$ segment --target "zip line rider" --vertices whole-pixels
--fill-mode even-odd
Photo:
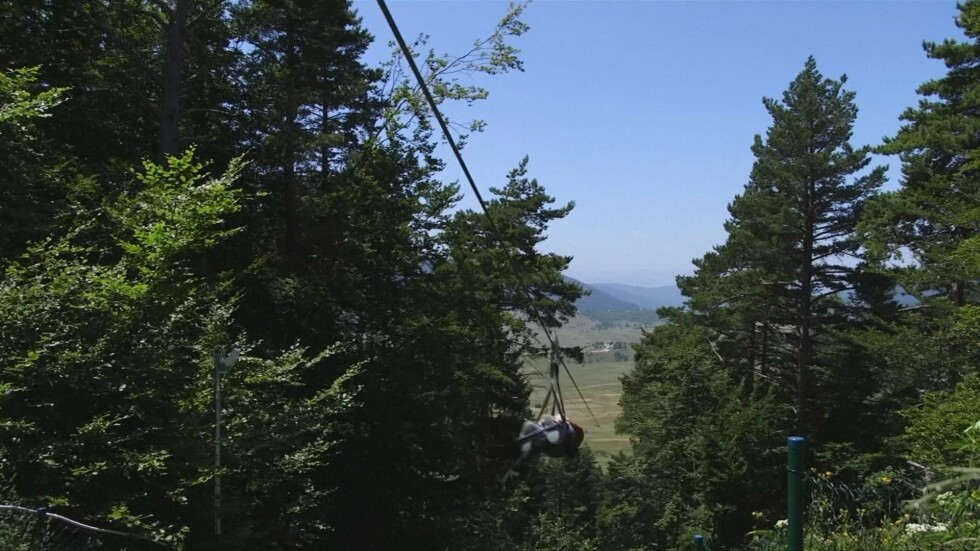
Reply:
[[[575,457],[584,439],[584,429],[566,418],[559,380],[561,350],[556,336],[548,335],[552,345],[550,364],[550,386],[541,408],[538,421],[526,420],[517,439],[520,444],[521,456],[517,463],[523,462],[538,450],[550,457]],[[544,414],[549,402],[551,406],[551,414]]]
[[[537,421],[526,420],[523,425],[518,440],[520,444],[521,456],[518,462],[523,462],[531,456],[536,450],[550,457],[575,457],[584,439],[584,431],[581,427],[557,414],[553,415],[545,414]]]

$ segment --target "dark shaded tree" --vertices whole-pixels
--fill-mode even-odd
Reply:
[[[651,546],[669,549],[687,549],[694,533],[712,534],[716,545],[729,546],[739,543],[752,526],[752,511],[762,511],[769,515],[779,514],[780,458],[774,452],[784,441],[779,430],[784,426],[790,410],[766,392],[747,392],[738,373],[726,367],[711,346],[711,331],[682,319],[655,327],[636,348],[636,370],[623,377],[622,414],[616,424],[617,431],[630,435],[634,453],[631,458],[621,458],[610,466],[605,503],[598,519],[602,549],[628,549]],[[631,536],[622,532],[630,526],[643,526]]]

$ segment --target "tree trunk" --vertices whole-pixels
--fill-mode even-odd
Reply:
[[[294,44],[295,33],[292,16],[287,14],[286,27],[287,40],[285,61],[286,69],[286,85],[284,119],[284,148],[282,161],[283,179],[283,199],[285,232],[282,253],[283,257],[291,267],[295,269],[298,258],[300,193],[295,169],[298,138],[298,93],[296,79],[298,61]]]
[[[323,78],[321,85],[322,88],[320,94],[321,122],[320,169],[321,191],[326,192],[331,168],[330,157],[330,149],[323,137],[328,136],[331,132],[329,116],[330,108],[327,88],[327,79]]]
[[[744,376],[744,393],[747,397],[752,394],[756,385],[757,371],[756,367],[757,329],[758,322],[753,322],[750,330],[749,341],[747,347],[747,361],[748,367]]]
[[[814,206],[815,182],[810,178],[806,183],[805,196],[805,211],[802,248],[802,263],[800,276],[801,292],[799,307],[799,339],[797,349],[797,411],[796,430],[798,435],[807,437],[809,410],[809,367],[811,351],[811,328],[812,322],[811,315],[812,301],[813,255],[815,220]]]
[[[190,0],[172,0],[170,12],[167,14],[168,22],[166,30],[166,50],[163,74],[163,108],[161,113],[160,130],[160,154],[165,162],[167,156],[176,155],[179,151],[180,98],[184,58],[184,45]]]
[[[760,378],[764,381],[766,376],[768,375],[767,362],[769,350],[769,321],[763,322],[762,342],[760,356],[760,363],[759,372]],[[766,382],[766,388],[770,385]]]

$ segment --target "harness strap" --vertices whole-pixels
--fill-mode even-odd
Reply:
[[[554,394],[554,400],[552,404],[552,415],[559,413],[564,420],[566,416],[560,384],[560,358],[561,350],[557,339],[557,335],[551,335],[552,348],[550,354],[549,370],[551,389]]]
[[[518,442],[522,442],[540,434],[554,430],[567,431],[568,423],[563,419],[563,420],[556,424],[548,427],[543,427],[536,430],[528,434],[521,436],[516,439]]]

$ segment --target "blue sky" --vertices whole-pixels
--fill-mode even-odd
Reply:
[[[647,286],[670,285],[675,274],[691,272],[691,261],[725,240],[726,206],[744,187],[754,159],[749,148],[755,134],[764,134],[771,121],[761,103],[763,96],[779,97],[813,54],[823,75],[836,78],[846,73],[860,110],[852,144],[876,144],[899,129],[901,112],[917,103],[916,86],[945,72],[942,62],[925,58],[921,42],[963,37],[954,24],[956,2],[941,0],[897,1],[537,1],[529,6],[523,19],[532,29],[513,43],[520,48],[525,70],[479,81],[491,90],[489,98],[470,107],[446,106],[451,119],[485,119],[488,130],[472,137],[463,154],[482,192],[503,182],[506,173],[528,154],[530,173],[559,201],[575,200],[577,207],[568,218],[553,225],[543,249],[575,256],[568,274],[589,283],[616,282]],[[505,1],[405,1],[389,0],[389,7],[406,38],[427,32],[436,51],[461,53],[478,37],[488,34],[507,9]],[[354,5],[377,40],[372,56],[381,56],[392,36],[374,0],[355,0]],[[897,185],[898,167],[892,159],[881,159],[891,166],[889,187]],[[462,181],[462,172],[451,162],[444,177]]]

